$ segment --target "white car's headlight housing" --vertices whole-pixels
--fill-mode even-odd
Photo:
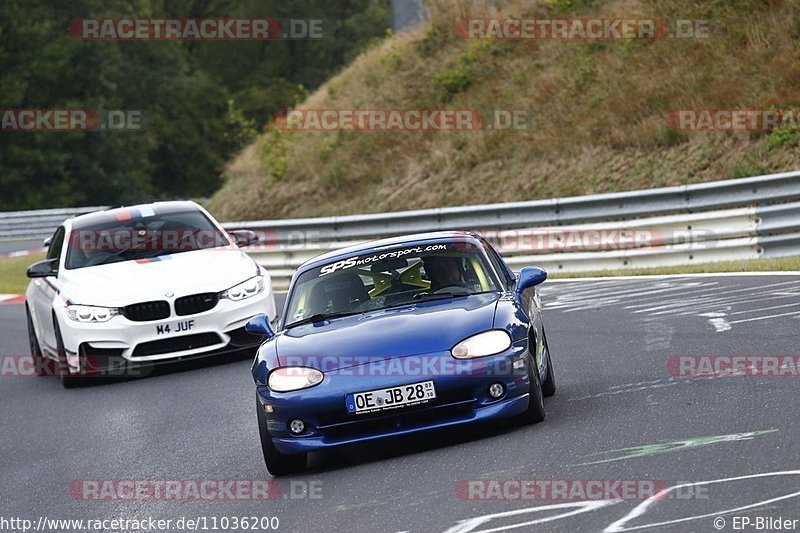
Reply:
[[[451,350],[452,356],[458,359],[468,359],[498,354],[506,350],[511,346],[512,340],[509,334],[503,330],[490,330],[475,335],[463,340],[454,346]]]
[[[264,276],[258,275],[243,282],[220,293],[220,298],[228,299],[234,301],[240,301],[254,296],[264,291],[265,287]]]
[[[317,369],[306,367],[279,367],[271,372],[268,379],[268,384],[271,390],[278,392],[287,392],[309,388],[318,384],[323,380],[324,374]]]
[[[67,316],[74,321],[85,323],[93,323],[106,322],[114,316],[119,315],[119,310],[115,308],[99,307],[95,306],[77,305],[73,304],[66,307]]]

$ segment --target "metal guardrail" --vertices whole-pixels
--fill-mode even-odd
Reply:
[[[566,272],[675,265],[733,259],[800,255],[800,170],[770,175],[673,187],[556,199],[360,215],[298,219],[233,222],[222,224],[227,229],[250,229],[261,233],[266,243],[247,250],[257,261],[269,269],[276,287],[285,288],[298,266],[315,255],[368,240],[412,233],[442,230],[473,230],[484,234],[506,258],[513,269],[534,263],[549,270]],[[64,218],[103,208],[77,208],[56,210],[0,213],[0,240],[46,237]]]
[[[274,232],[280,236],[285,232],[301,232],[313,235],[321,241],[368,239],[378,236],[391,236],[424,231],[475,228],[513,228],[523,226],[558,226],[600,221],[627,220],[639,217],[697,212],[750,205],[764,205],[777,202],[800,199],[800,171],[740,179],[636,191],[533,201],[346,216],[229,223],[227,227]]]
[[[500,252],[512,268],[517,269],[527,265],[538,265],[550,271],[571,272],[669,266],[716,261],[800,255],[800,202],[774,205],[766,208],[750,207],[690,214],[643,218],[625,221],[550,227],[485,230],[481,232]],[[248,250],[253,257],[270,271],[276,286],[286,287],[295,269],[306,260],[322,253],[361,241],[313,242],[277,240]],[[264,232],[269,241],[270,232]]]
[[[52,235],[55,229],[66,219],[90,212],[107,209],[104,205],[93,207],[68,208],[28,211],[0,212],[0,241],[43,239]]]
[[[306,260],[321,253],[371,239],[435,230],[473,230],[485,235],[516,270],[526,265],[539,265],[551,271],[572,272],[670,266],[716,261],[800,255],[800,171],[755,177],[646,190],[546,200],[349,216],[271,221],[232,222],[223,225],[228,229],[250,229],[261,233],[267,244],[249,250],[252,256],[270,270],[276,287],[287,287],[295,269]],[[586,236],[593,232],[599,235],[599,245]],[[606,238],[616,231],[620,238]]]

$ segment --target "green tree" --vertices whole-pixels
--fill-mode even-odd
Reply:
[[[5,0],[0,5],[0,109],[31,108],[53,109],[138,110],[143,115],[143,129],[136,131],[54,132],[0,132],[0,210],[25,209],[78,205],[131,203],[163,198],[205,196],[219,188],[223,164],[269,121],[277,110],[292,107],[373,40],[383,35],[389,21],[387,0],[300,0],[292,3],[275,0],[77,0],[58,4],[41,0]],[[95,17],[188,18],[218,17],[237,18],[322,19],[324,38],[319,40],[217,41],[80,41],[67,33],[70,20]]]

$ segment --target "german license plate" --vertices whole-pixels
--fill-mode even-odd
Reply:
[[[436,398],[436,393],[433,381],[421,382],[388,388],[362,392],[351,393],[346,395],[346,402],[348,413],[353,414],[363,414],[427,403],[431,400]]]

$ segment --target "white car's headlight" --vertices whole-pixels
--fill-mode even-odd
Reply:
[[[77,305],[69,305],[66,307],[67,315],[73,321],[88,323],[95,322],[106,322],[114,316],[119,315],[119,310],[115,308],[110,308],[93,306]]]
[[[323,373],[316,369],[305,367],[281,367],[272,371],[268,379],[268,384],[271,390],[278,392],[286,392],[308,388],[319,384],[323,379]]]
[[[458,359],[466,359],[493,355],[507,350],[511,345],[512,340],[509,334],[503,330],[490,330],[470,337],[460,342],[451,349],[452,356]]]
[[[260,275],[249,279],[229,289],[220,293],[220,297],[234,301],[238,301],[246,299],[261,293],[265,289],[264,277]]]

